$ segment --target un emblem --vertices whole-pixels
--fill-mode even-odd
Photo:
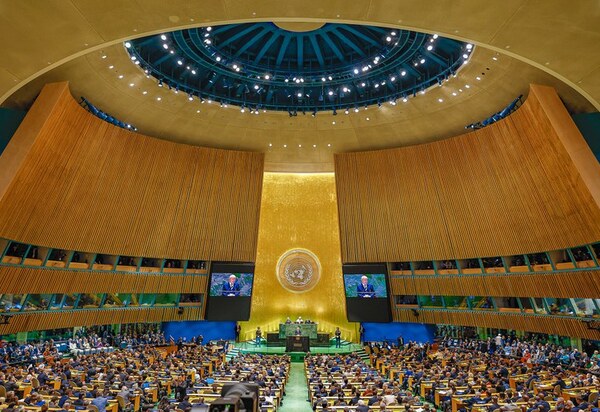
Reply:
[[[283,254],[279,259],[276,270],[278,280],[284,288],[292,292],[299,293],[305,292],[310,290],[319,282],[321,271],[320,263],[316,255],[305,249],[292,249]]]

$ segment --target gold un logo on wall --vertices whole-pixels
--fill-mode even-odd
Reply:
[[[293,249],[286,252],[279,258],[276,269],[277,277],[282,286],[289,291],[297,293],[307,292],[316,286],[320,278],[321,270],[320,262],[315,254],[305,249]]]

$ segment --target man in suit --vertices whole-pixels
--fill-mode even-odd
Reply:
[[[357,293],[358,297],[367,298],[372,298],[376,297],[375,291],[373,285],[369,284],[368,277],[364,275],[361,278],[361,283],[357,285]]]
[[[228,282],[223,283],[222,294],[222,296],[239,296],[241,288],[236,276],[234,274],[230,274]]]

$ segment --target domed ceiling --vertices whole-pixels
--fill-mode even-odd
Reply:
[[[186,93],[188,97],[215,101],[224,105],[232,104],[252,112],[260,110],[286,111],[292,116],[302,112],[349,110],[364,106],[406,99],[434,85],[440,85],[451,77],[467,61],[473,49],[473,45],[425,33],[364,25],[326,24],[303,26],[277,25],[269,22],[200,27],[146,37],[124,42],[133,63],[139,66],[147,75],[156,78],[158,86]]]

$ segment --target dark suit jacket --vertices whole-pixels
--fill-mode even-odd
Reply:
[[[357,293],[358,297],[364,297],[367,295],[370,297],[375,297],[375,291],[373,285],[372,285],[368,283],[365,287],[362,283],[358,283],[360,284],[357,284]]]
[[[236,280],[232,287],[228,281],[223,283],[222,294],[222,296],[228,296],[232,294],[235,296],[239,296],[240,294],[240,285],[238,281]]]

